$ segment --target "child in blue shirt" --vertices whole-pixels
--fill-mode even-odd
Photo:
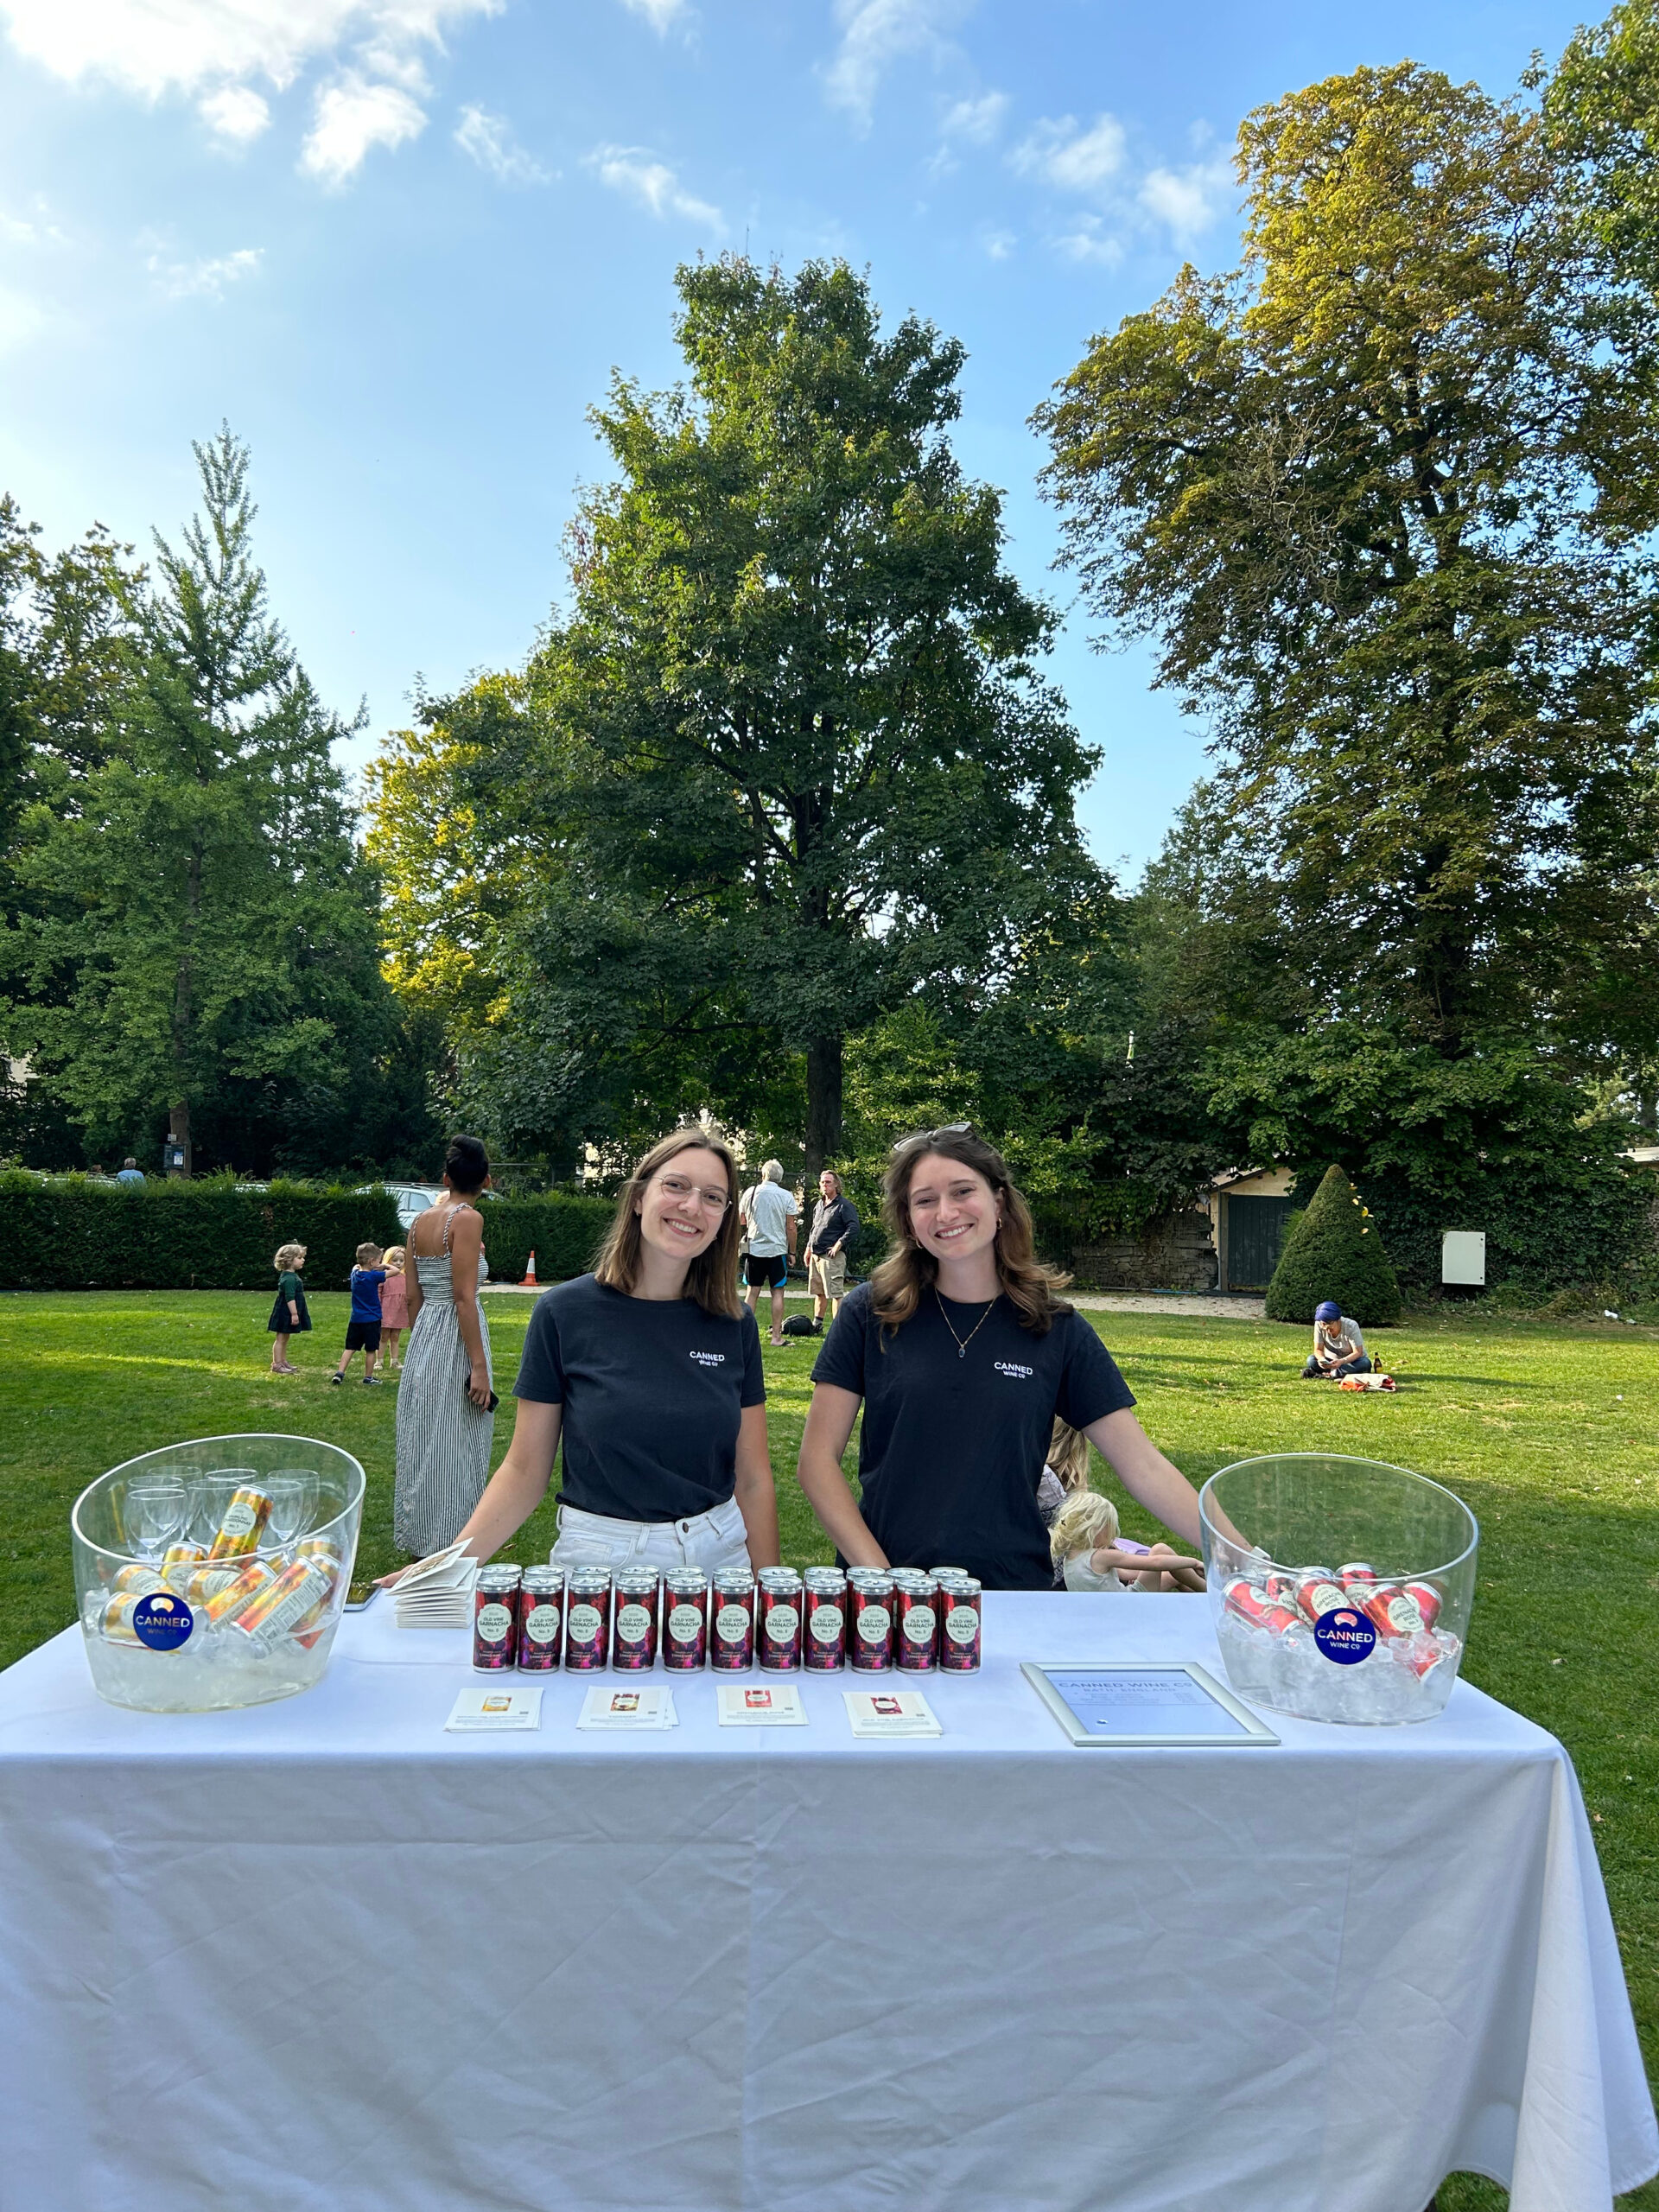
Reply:
[[[381,1248],[367,1241],[357,1247],[356,1262],[350,1276],[352,1303],[345,1348],[332,1382],[335,1385],[343,1384],[353,1352],[361,1349],[365,1358],[364,1387],[381,1387],[373,1371],[381,1338],[380,1288],[386,1278]]]

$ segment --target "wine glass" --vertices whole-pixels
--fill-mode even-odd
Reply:
[[[188,1532],[191,1541],[200,1543],[205,1549],[212,1546],[236,1489],[257,1482],[256,1471],[250,1469],[226,1469],[209,1471],[191,1486]]]
[[[156,1560],[184,1525],[190,1498],[185,1483],[176,1475],[159,1474],[140,1478],[127,1487],[124,1502],[124,1522],[128,1543],[137,1558]]]
[[[267,1528],[270,1537],[277,1547],[284,1548],[309,1527],[315,1507],[318,1478],[315,1471],[302,1469],[283,1469],[273,1471],[263,1485],[272,1503]]]

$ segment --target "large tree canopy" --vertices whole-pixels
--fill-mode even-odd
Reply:
[[[1104,893],[1073,822],[1072,797],[1094,762],[1039,670],[1052,621],[1003,567],[999,495],[964,478],[945,435],[957,413],[962,347],[911,317],[884,336],[866,283],[843,264],[810,264],[791,278],[734,258],[680,270],[677,335],[690,372],[686,387],[653,395],[620,377],[594,420],[618,475],[584,499],[572,532],[571,603],[529,664],[520,691],[524,731],[475,760],[470,788],[539,855],[540,900],[501,949],[492,1089],[515,1098],[518,1129],[551,1142],[560,1111],[594,1091],[604,1064],[655,1066],[658,1108],[742,1090],[741,1065],[802,1056],[808,1165],[833,1150],[842,1134],[843,1040],[920,991],[994,997],[1036,936]],[[376,847],[400,880],[388,812],[380,810]],[[553,1109],[536,1129],[537,1094]]]
[[[1548,1025],[1589,1052],[1652,1033],[1656,1002],[1644,983],[1654,893],[1653,597],[1637,529],[1649,519],[1653,422],[1645,383],[1607,341],[1606,307],[1624,282],[1574,207],[1551,134],[1536,111],[1407,64],[1328,79],[1252,114],[1240,135],[1247,253],[1237,273],[1208,281],[1188,268],[1157,306],[1099,339],[1038,418],[1053,446],[1046,482],[1064,509],[1067,554],[1115,630],[1159,637],[1161,678],[1213,721],[1220,760],[1212,801],[1256,887],[1250,898],[1324,1008],[1390,1018],[1446,1056]]]

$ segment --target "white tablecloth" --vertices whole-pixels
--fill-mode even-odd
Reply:
[[[806,1729],[719,1730],[710,1677],[678,1681],[677,1732],[618,1738],[575,1732],[583,1681],[548,1677],[539,1733],[475,1738],[441,1732],[467,1669],[463,1636],[396,1630],[385,1604],[344,1623],[328,1675],[304,1697],[233,1715],[137,1716],[95,1700],[76,1630],[0,1677],[0,1984],[4,2003],[4,2210],[332,2212],[854,2212],[1097,2208],[1120,2212],[1418,2212],[1447,2170],[1472,2167],[1513,2185],[1513,2212],[1595,2212],[1659,2166],[1659,2145],[1599,1872],[1571,1766],[1552,1738],[1464,1685],[1436,1722],[1376,1732],[1273,1719],[1282,1749],[1090,1751],[1072,1749],[1016,1671],[1022,1658],[1196,1657],[1222,1673],[1202,1600],[988,1596],[984,1673],[926,1686],[946,1732],[938,1742],[855,1743],[835,1677],[804,1677]]]

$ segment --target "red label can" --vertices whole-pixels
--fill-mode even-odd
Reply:
[[[1404,1594],[1416,1602],[1425,1629],[1433,1630],[1443,1607],[1443,1595],[1434,1585],[1414,1580],[1403,1585]]]
[[[665,1669],[680,1672],[702,1669],[708,1660],[708,1581],[700,1569],[678,1569],[666,1577],[661,1639],[663,1662]]]
[[[714,1580],[709,1636],[710,1666],[719,1671],[740,1671],[751,1667],[754,1656],[755,1592],[753,1576],[746,1570],[717,1573]]]
[[[760,1586],[756,1636],[757,1655],[760,1667],[766,1671],[798,1671],[802,1664],[803,1590],[798,1578],[772,1574],[762,1580]]]
[[[807,1581],[804,1592],[804,1666],[808,1671],[836,1671],[845,1664],[847,1639],[847,1587],[843,1579],[832,1582],[826,1578]]]
[[[524,1671],[552,1671],[558,1667],[563,1621],[564,1576],[561,1569],[548,1567],[525,1570],[521,1585],[518,1656],[518,1668]]]
[[[900,1671],[918,1672],[934,1671],[938,1659],[938,1593],[937,1585],[930,1575],[899,1587],[896,1592],[896,1664]]]
[[[516,1663],[518,1622],[519,1570],[516,1567],[480,1567],[475,1581],[473,1652],[473,1667],[480,1671],[512,1670]]]
[[[653,1570],[631,1569],[620,1572],[613,1577],[613,1668],[619,1671],[645,1671],[653,1667],[656,1656],[660,1580]]]
[[[938,1664],[942,1671],[973,1671],[980,1668],[982,1655],[982,1586],[978,1580],[963,1575],[941,1586],[939,1605],[941,1617]]]
[[[1375,1584],[1377,1580],[1376,1569],[1366,1562],[1351,1562],[1338,1567],[1335,1579],[1347,1592],[1356,1584]]]
[[[1421,1632],[1426,1625],[1415,1600],[1397,1585],[1379,1583],[1356,1601],[1382,1636],[1391,1638],[1409,1637]]]
[[[600,1570],[579,1570],[570,1573],[567,1583],[564,1630],[564,1666],[568,1671],[597,1671],[604,1667],[608,1649],[611,1611],[611,1586],[609,1575]]]
[[[892,1667],[894,1632],[894,1590],[890,1576],[873,1574],[850,1585],[849,1664],[854,1671],[887,1671]]]
[[[1297,1624],[1297,1613],[1268,1599],[1263,1592],[1241,1577],[1224,1586],[1227,1606],[1244,1619],[1279,1635]]]
[[[1313,1570],[1300,1578],[1294,1586],[1294,1602],[1308,1622],[1316,1622],[1324,1613],[1348,1605],[1351,1601],[1339,1585],[1320,1570]]]

